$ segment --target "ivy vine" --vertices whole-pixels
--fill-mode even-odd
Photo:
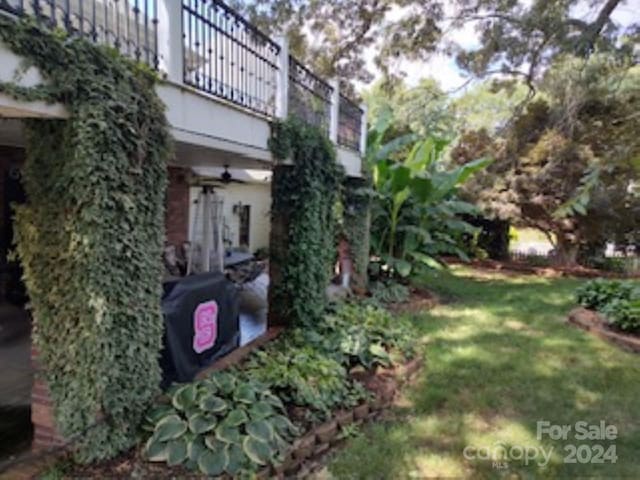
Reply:
[[[33,340],[44,369],[43,374],[51,390],[57,427],[66,438],[77,438],[77,458],[84,462],[108,457],[133,445],[143,412],[156,393],[160,378],[158,358],[163,328],[160,306],[161,286],[161,250],[164,230],[163,207],[166,183],[166,161],[172,149],[163,105],[155,93],[156,74],[143,65],[130,61],[112,49],[48,30],[30,20],[0,19],[0,40],[11,50],[39,69],[46,85],[24,89],[13,83],[0,83],[0,90],[20,100],[40,100],[63,103],[70,116],[64,120],[26,120],[25,125],[27,145],[23,179],[28,202],[15,210],[16,250],[22,264],[34,322]]]
[[[370,246],[370,220],[371,192],[370,179],[350,177],[345,179],[342,198],[343,210],[343,232],[349,244],[350,252],[353,263],[354,271],[353,281],[355,285],[361,289],[366,289],[368,276],[367,271],[369,262]]]
[[[334,147],[330,141],[319,129],[296,118],[291,118],[284,122],[274,124],[272,137],[269,146],[278,163],[275,167],[272,182],[272,236],[270,252],[272,262],[270,270],[273,287],[270,292],[270,315],[276,320],[287,324],[300,326],[316,324],[322,320],[326,307],[326,288],[331,278],[331,267],[335,259],[335,235],[336,223],[334,207],[340,196],[340,190],[344,174],[343,168],[337,161]]]

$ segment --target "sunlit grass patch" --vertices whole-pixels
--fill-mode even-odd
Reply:
[[[637,453],[640,449],[640,363],[637,356],[623,351],[565,323],[565,315],[574,306],[573,293],[580,280],[507,275],[496,272],[478,272],[465,267],[456,267],[450,272],[440,272],[417,280],[446,299],[445,304],[413,316],[424,341],[425,367],[418,382],[404,393],[396,422],[367,429],[364,436],[350,442],[329,467],[335,478],[399,479],[406,478],[572,478],[589,476],[595,478],[636,478],[640,468]],[[536,425],[541,420],[571,425],[580,420],[595,424],[603,420],[618,427],[620,433],[615,442],[619,458],[615,464],[564,463],[566,441],[536,437]],[[490,460],[464,458],[463,450],[469,445],[478,447],[497,445],[543,449],[550,455],[547,463],[512,459],[504,465]]]

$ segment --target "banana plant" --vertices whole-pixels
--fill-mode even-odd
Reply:
[[[449,142],[435,137],[419,137],[414,134],[405,134],[386,141],[392,121],[391,111],[383,112],[369,133],[366,158],[372,177],[375,196],[372,244],[389,268],[401,276],[408,276],[412,269],[411,260],[420,262],[430,267],[439,267],[439,262],[432,256],[439,250],[433,246],[440,243],[440,250],[461,254],[454,246],[455,241],[440,232],[431,231],[428,219],[433,217],[438,218],[438,222],[459,232],[470,233],[474,228],[457,218],[457,213],[473,211],[473,206],[454,198],[455,190],[475,173],[490,164],[492,159],[480,158],[451,170],[445,170],[442,166],[443,154]],[[403,241],[398,241],[399,233],[403,233]]]

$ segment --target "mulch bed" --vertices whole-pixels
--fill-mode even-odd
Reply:
[[[568,315],[567,322],[585,330],[592,334],[604,339],[634,353],[640,353],[640,336],[636,334],[632,334],[615,329],[610,326],[602,315],[595,311],[580,307],[572,310]]]
[[[533,275],[553,278],[562,277],[593,278],[640,278],[640,274],[628,275],[613,272],[609,272],[580,266],[569,267],[551,266],[537,267],[524,262],[514,261],[478,260],[473,260],[469,262],[465,262],[455,257],[448,257],[443,260],[448,264],[454,264],[467,265],[476,268],[497,271],[504,273],[534,274]]]

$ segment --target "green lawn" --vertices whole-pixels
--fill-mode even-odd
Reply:
[[[506,276],[458,268],[452,273],[420,279],[420,283],[442,294],[445,304],[416,316],[415,320],[423,337],[426,365],[418,382],[406,390],[406,398],[401,401],[393,421],[372,425],[340,451],[328,467],[333,477],[343,479],[466,478],[640,478],[640,357],[625,352],[564,323],[564,316],[573,307],[572,294],[579,280],[537,278],[532,276]],[[574,428],[565,440],[536,439],[537,421],[574,426],[578,420],[597,425],[601,420],[618,428],[618,439],[611,441],[574,440]],[[505,464],[495,466],[491,460],[474,459],[472,449],[467,460],[463,454],[465,447],[499,449],[500,444],[517,458],[521,447],[544,448],[548,455],[553,448],[548,465],[541,467],[535,461],[542,461],[541,454],[526,465],[524,460],[512,459]],[[598,443],[605,448],[615,444],[617,463],[568,464],[563,462],[569,444],[584,445],[582,459],[596,452]]]

